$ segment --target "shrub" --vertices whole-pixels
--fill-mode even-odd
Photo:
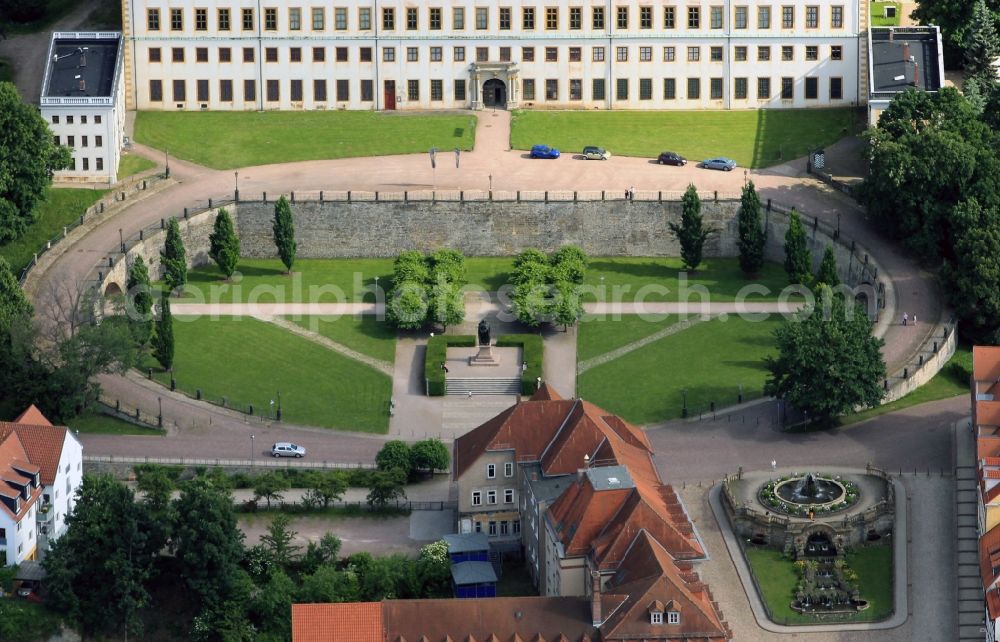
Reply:
[[[543,369],[544,343],[541,336],[532,334],[499,335],[496,343],[497,347],[522,347],[522,360],[528,364],[528,368],[521,371],[521,395],[533,395],[537,390],[537,380],[542,377]]]
[[[441,368],[441,364],[446,362],[447,347],[476,347],[476,337],[472,335],[440,335],[429,338],[425,354],[425,365],[424,372],[428,396],[443,396],[446,392],[446,373]]]

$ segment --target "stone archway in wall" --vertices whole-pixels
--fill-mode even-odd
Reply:
[[[116,281],[112,281],[107,284],[104,291],[104,295],[106,298],[122,296],[123,294],[123,289]]]
[[[484,82],[482,90],[483,101],[484,107],[491,108],[506,109],[507,103],[507,86],[503,81],[497,78],[492,78]]]

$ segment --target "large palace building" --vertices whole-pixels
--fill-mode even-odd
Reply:
[[[123,0],[127,107],[142,110],[428,109],[506,107],[604,109],[736,109],[849,106],[865,102],[868,84],[868,2],[861,0],[521,0],[336,0],[332,3],[304,0]]]

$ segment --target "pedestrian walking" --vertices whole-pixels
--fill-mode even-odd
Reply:
[[[914,314],[912,318],[912,325],[915,326],[917,325],[917,316]]]
[[[468,392],[467,390],[467,395],[468,399],[471,399],[473,394],[471,390],[469,390]]]
[[[904,312],[902,318],[902,325],[905,326],[908,324],[908,314]]]
[[[770,461],[772,471],[775,471],[776,469],[776,460],[772,459],[771,462]]]
[[[441,363],[441,368],[446,374],[449,373],[449,370],[444,362]]]
[[[634,201],[635,190],[633,186],[629,188],[629,199],[630,201]]]

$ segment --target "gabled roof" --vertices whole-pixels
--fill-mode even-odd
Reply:
[[[973,379],[977,381],[1000,381],[1000,346],[985,346],[975,345],[973,348]]]
[[[19,416],[11,423],[34,425],[39,426],[53,426],[50,422],[34,404],[32,404]]]
[[[41,468],[41,482],[46,485],[54,484],[68,429],[64,427],[51,425],[43,416],[41,418],[45,423],[36,425],[13,422],[0,422],[0,438],[12,432],[17,433],[29,460]],[[28,415],[31,411],[30,407],[22,416]]]
[[[0,427],[0,495],[14,503],[20,495],[22,503],[22,507],[16,515],[6,501],[0,503],[0,509],[15,522],[20,522],[28,513],[27,508],[41,495],[42,489],[38,486],[30,490],[28,498],[24,499],[20,489],[32,483],[32,477],[40,472],[39,467],[30,462],[18,434],[12,430],[3,431]]]
[[[980,538],[980,568],[983,588],[987,591],[997,585],[997,581],[1000,576],[1000,525],[994,527]]]
[[[605,587],[608,592],[628,596],[623,604],[612,613],[605,615],[605,620],[600,627],[603,641],[672,638],[705,641],[723,641],[729,638],[729,630],[707,588],[687,564],[676,564],[666,550],[647,532],[641,531],[636,537],[618,571]],[[651,624],[650,606],[658,603],[666,610],[680,612],[680,624],[670,625],[665,617],[662,624]]]
[[[456,642],[470,640],[484,642],[494,636],[504,642],[516,639],[526,642],[540,640],[551,642],[564,638],[573,642],[577,642],[585,636],[592,640],[599,640],[591,623],[589,600],[583,597],[501,597],[472,599],[388,600],[383,603],[386,638],[389,642],[417,642],[423,636],[433,642],[441,642],[449,637]]]
[[[541,385],[531,397],[530,399],[535,401],[544,400],[561,400],[563,399],[555,390],[551,385],[546,382]]]
[[[382,602],[356,602],[352,603],[292,604],[292,642],[384,642]]]
[[[1000,588],[994,587],[986,592],[985,596],[989,617],[992,621],[1000,618]]]
[[[583,556],[590,550],[591,542],[599,535],[621,508],[633,490],[632,488],[611,489],[600,491],[596,490],[588,477],[584,475],[568,488],[550,507],[546,515],[550,521],[564,549],[566,556]]]
[[[463,585],[487,583],[495,583],[498,579],[491,563],[483,561],[467,561],[454,564],[452,564],[451,569],[452,579],[456,585]]]

